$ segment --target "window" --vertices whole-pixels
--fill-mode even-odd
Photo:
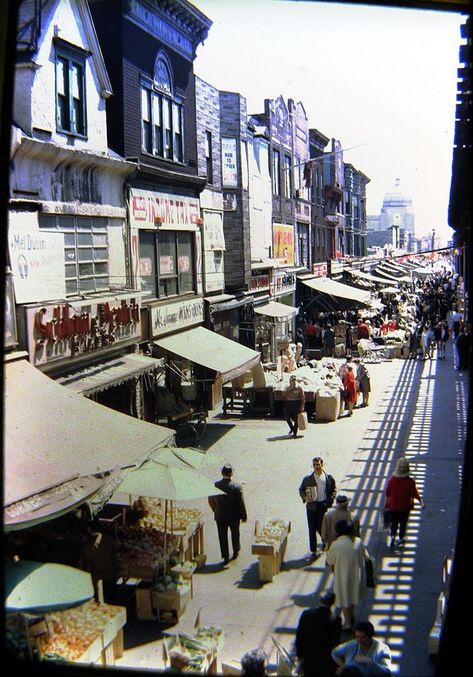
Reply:
[[[142,82],[141,89],[142,148],[143,152],[177,162],[184,162],[183,119],[183,104],[173,93],[172,73],[170,64],[164,54],[160,52],[156,60],[154,71],[154,81]]]
[[[284,155],[284,175],[285,193],[285,197],[289,199],[292,197],[291,180],[291,157]]]
[[[109,289],[109,276],[107,219],[98,217],[79,217],[69,216],[39,215],[39,228],[51,232],[62,232],[64,236],[64,252],[66,291],[66,295],[75,295],[81,293],[90,293]]]
[[[212,185],[213,182],[213,171],[212,148],[212,135],[210,131],[205,131],[205,156],[206,166],[207,182]]]
[[[194,258],[193,233],[185,231],[162,231],[158,233],[142,230],[139,235],[139,257],[141,288],[145,296],[151,298],[165,298],[195,291],[195,269]]]
[[[279,150],[273,149],[272,154],[272,186],[273,194],[280,195],[281,192],[280,187],[280,155]]]
[[[55,60],[56,76],[56,125],[58,131],[80,136],[86,136],[85,66],[86,55],[80,51],[68,46],[56,44]]]

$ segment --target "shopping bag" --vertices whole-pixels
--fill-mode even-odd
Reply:
[[[391,521],[390,515],[390,511],[385,508],[381,510],[379,515],[378,522],[378,530],[381,532],[389,530]]]
[[[304,410],[304,412],[299,412],[297,422],[298,420],[298,428],[301,430],[306,430],[308,425],[308,419],[307,414]]]
[[[365,560],[366,578],[366,584],[368,588],[375,588],[376,584],[374,563],[372,559],[370,558]]]

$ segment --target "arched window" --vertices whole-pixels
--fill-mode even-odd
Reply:
[[[163,51],[158,53],[155,63],[154,72],[154,82],[156,87],[162,91],[172,96],[173,92],[172,73],[171,66],[167,57]]]

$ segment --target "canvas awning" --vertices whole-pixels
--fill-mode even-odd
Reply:
[[[245,373],[255,366],[260,360],[260,353],[200,326],[163,338],[154,340],[154,344],[164,350],[184,358],[190,361],[210,369],[220,374],[224,383],[229,381]]]
[[[392,267],[379,266],[374,270],[377,274],[387,279],[391,282],[395,281],[396,282],[411,282],[411,278],[404,274],[399,275]]]
[[[254,308],[254,313],[281,320],[287,320],[294,317],[298,314],[299,310],[298,308],[274,301],[270,301],[269,303]]]
[[[362,305],[368,306],[370,303],[370,293],[362,290],[356,289],[348,285],[338,282],[326,277],[322,277],[309,280],[304,280],[303,283],[315,291],[326,294],[333,297],[338,297],[347,300],[353,301]]]
[[[75,392],[85,395],[90,395],[124,383],[130,379],[152,371],[161,366],[160,361],[154,358],[139,354],[127,354],[115,359],[88,367],[68,375],[58,378],[57,382]]]
[[[8,505],[60,485],[79,477],[84,477],[112,471],[118,467],[125,467],[146,458],[156,449],[165,445],[175,433],[171,429],[145,422],[96,403],[64,387],[44,374],[23,358],[4,363],[4,506]]]
[[[346,273],[347,272],[356,277],[366,280],[370,282],[374,282],[382,284],[389,284],[391,283],[384,278],[373,275],[364,271],[352,269],[346,269]]]

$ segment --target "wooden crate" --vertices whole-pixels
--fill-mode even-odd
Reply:
[[[263,582],[270,582],[273,578],[281,569],[287,544],[287,538],[291,526],[289,521],[285,528],[281,533],[279,542],[269,544],[256,541],[252,544],[252,554],[258,555],[259,567],[259,580]],[[259,527],[258,522],[255,525],[255,533],[256,539]]]
[[[136,610],[137,618],[141,620],[152,620],[156,615],[153,608],[153,604],[151,587],[144,587],[136,586],[135,592]]]
[[[190,595],[190,588],[187,584],[176,591],[166,591],[160,592],[153,590],[152,593],[152,607],[158,611],[175,611],[178,617],[185,611]]]

